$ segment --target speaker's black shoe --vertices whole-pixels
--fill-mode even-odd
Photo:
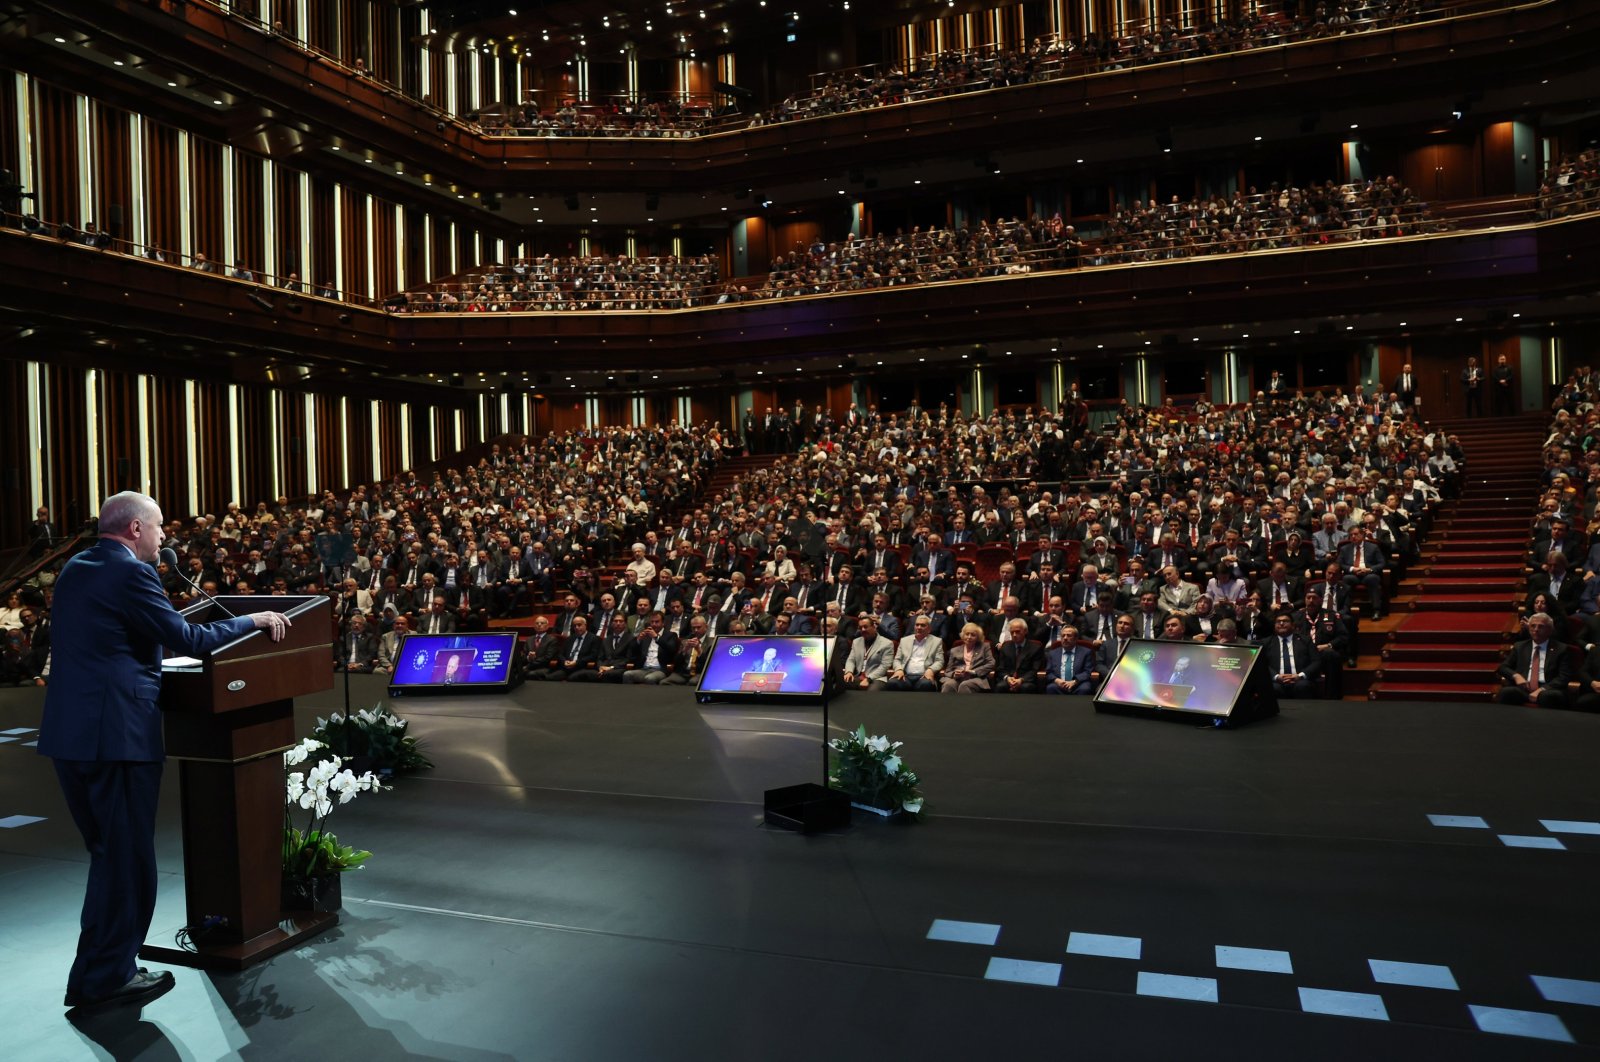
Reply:
[[[82,1010],[96,1010],[105,1008],[149,1002],[163,995],[174,987],[175,981],[171,972],[165,970],[155,974],[142,966],[129,982],[106,996],[94,999],[68,994],[64,1001],[64,1005]]]

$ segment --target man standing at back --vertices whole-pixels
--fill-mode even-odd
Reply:
[[[125,491],[106,500],[99,514],[100,541],[68,562],[55,585],[53,651],[55,665],[45,701],[38,751],[52,758],[69,809],[91,855],[77,954],[69,977],[65,1006],[97,1007],[148,1002],[172,988],[170,972],[153,973],[134,965],[154,912],[157,884],[153,830],[164,756],[159,700],[163,648],[188,656],[209,652],[259,627],[281,641],[290,621],[279,613],[265,612],[193,626],[169,603],[154,569],[164,537],[160,507],[149,496]]]

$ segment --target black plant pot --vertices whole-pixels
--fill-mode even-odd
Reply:
[[[334,873],[310,879],[283,877],[281,886],[282,892],[281,901],[282,909],[286,911],[309,911],[319,913],[331,913],[339,911],[342,905],[341,874]]]

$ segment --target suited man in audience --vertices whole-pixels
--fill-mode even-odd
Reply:
[[[1528,581],[1527,601],[1531,602],[1533,598],[1542,593],[1550,595],[1568,616],[1577,614],[1580,598],[1584,589],[1584,579],[1570,572],[1567,555],[1557,550],[1547,552],[1543,571],[1535,573]]]
[[[532,633],[521,640],[522,660],[522,670],[526,679],[533,681],[545,681],[550,677],[548,672],[556,666],[561,646],[560,639],[551,629],[549,618],[543,615],[535,616]]]
[[[1475,356],[1469,356],[1467,364],[1461,371],[1461,381],[1465,405],[1465,416],[1483,415],[1483,404],[1482,399],[1486,375]]]
[[[933,632],[932,616],[920,614],[913,618],[913,632],[901,639],[895,653],[887,685],[887,689],[901,691],[937,692],[939,684],[939,676],[944,664],[944,650],[942,642]]]
[[[564,681],[581,672],[598,670],[602,649],[600,638],[589,633],[587,617],[579,613],[571,619],[571,634],[556,660],[555,665],[545,677],[548,681]]]
[[[379,638],[377,658],[375,670],[379,672],[392,672],[398,659],[404,639],[410,631],[411,620],[407,615],[396,615],[391,629]]]
[[[1303,610],[1295,615],[1295,631],[1309,640],[1319,655],[1329,696],[1338,700],[1342,695],[1342,675],[1346,660],[1353,655],[1354,648],[1351,644],[1349,629],[1337,612],[1323,611],[1320,592],[1314,586],[1305,593]]]
[[[457,620],[455,614],[449,609],[446,598],[441,592],[432,597],[431,607],[418,618],[418,632],[424,634],[438,634],[455,633],[457,629]]]
[[[1405,407],[1408,417],[1415,415],[1418,402],[1417,389],[1417,379],[1409,362],[1402,366],[1401,371],[1394,381],[1393,385],[1390,389],[1400,404]]]
[[[1010,562],[1005,562],[999,567],[997,579],[989,583],[986,590],[988,606],[991,611],[1001,611],[1008,597],[1016,597],[1021,611],[1030,611],[1033,593],[1026,581],[1017,577],[1015,565]]]
[[[1577,672],[1578,689],[1571,699],[1571,707],[1579,711],[1592,712],[1600,712],[1600,643],[1589,647]]]
[[[1098,662],[1101,682],[1108,675],[1126,647],[1136,635],[1134,616],[1124,613],[1117,617],[1114,634],[1111,638],[1105,640],[1100,648]]]
[[[689,620],[689,632],[679,640],[676,667],[662,680],[663,684],[678,685],[699,683],[713,639],[706,616],[696,615]]]
[[[1066,571],[1067,556],[1066,551],[1053,545],[1048,532],[1039,536],[1038,547],[1028,560],[1025,571],[1031,575],[1037,575],[1042,565],[1050,565],[1055,572],[1062,572]]]
[[[1047,694],[1066,695],[1088,695],[1094,692],[1096,671],[1094,650],[1079,641],[1079,633],[1076,627],[1068,626],[1062,629],[1060,643],[1046,654],[1044,668],[1044,689]]]
[[[1506,355],[1502,354],[1497,357],[1496,364],[1490,373],[1490,388],[1493,399],[1493,408],[1495,416],[1509,416],[1515,413],[1515,374],[1509,365]]]
[[[1364,527],[1357,526],[1350,531],[1348,541],[1340,547],[1339,562],[1345,572],[1344,582],[1353,588],[1358,585],[1366,588],[1370,604],[1372,619],[1383,619],[1385,612],[1383,577],[1385,560],[1380,549],[1373,543],[1366,540]]]
[[[878,691],[885,689],[895,656],[895,646],[892,640],[879,634],[876,620],[869,613],[858,617],[857,634],[851,645],[842,676],[845,687],[853,690]]]
[[[368,627],[366,614],[356,611],[350,616],[348,629],[339,642],[334,669],[368,674],[374,670],[379,653],[377,635]]]
[[[991,683],[992,691],[998,693],[1036,693],[1039,689],[1039,674],[1045,670],[1044,654],[1039,643],[1031,639],[1027,620],[1020,618],[1009,620],[1005,643],[994,645],[995,670]]]
[[[648,616],[645,628],[636,635],[629,668],[623,676],[623,681],[632,684],[661,684],[676,670],[679,645],[677,637],[664,631],[664,615],[658,611],[652,611]]]
[[[1269,576],[1261,580],[1256,586],[1265,610],[1272,616],[1284,611],[1293,611],[1297,602],[1303,601],[1303,592],[1301,580],[1295,578],[1289,574],[1287,566],[1283,561],[1277,561],[1272,566]]]
[[[628,631],[628,617],[619,611],[613,611],[609,625],[599,635],[599,658],[595,670],[581,670],[569,675],[570,682],[593,682],[622,683],[623,675],[629,664],[634,646],[634,635]]]
[[[1320,676],[1322,664],[1316,648],[1305,636],[1296,632],[1293,615],[1281,613],[1274,621],[1274,631],[1264,645],[1265,654],[1276,692],[1279,696],[1300,699],[1310,698],[1315,695],[1314,681]]]
[[[859,615],[866,603],[862,588],[855,583],[853,569],[848,566],[843,566],[838,571],[835,584],[829,588],[825,600],[838,603],[843,614],[851,616]]]
[[[1536,613],[1527,620],[1528,640],[1516,642],[1498,672],[1504,684],[1496,697],[1501,704],[1526,705],[1549,708],[1565,708],[1567,704],[1567,686],[1572,676],[1569,647],[1555,638],[1554,620],[1546,613]]]

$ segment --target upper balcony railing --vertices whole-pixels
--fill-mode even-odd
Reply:
[[[980,221],[971,231],[921,230],[803,246],[777,258],[766,276],[722,280],[711,257],[541,257],[479,267],[447,282],[434,282],[379,300],[323,282],[308,284],[297,275],[267,275],[240,262],[229,266],[199,254],[186,257],[67,222],[45,222],[10,210],[23,191],[0,189],[0,224],[12,229],[98,251],[137,257],[250,285],[260,297],[328,300],[373,310],[430,316],[461,312],[549,313],[676,311],[995,277],[1108,268],[1260,252],[1318,248],[1488,230],[1600,212],[1600,149],[1590,149],[1551,168],[1536,196],[1476,203],[1425,205],[1390,183],[1286,189],[1183,203],[1140,203],[1100,218]]]

